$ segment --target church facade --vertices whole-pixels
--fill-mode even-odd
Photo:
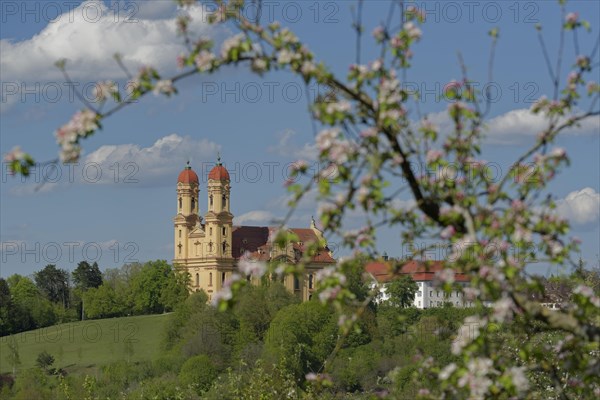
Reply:
[[[216,165],[208,174],[207,191],[207,207],[203,218],[200,213],[200,188],[198,176],[188,164],[178,177],[177,184],[177,213],[174,219],[174,253],[173,264],[178,271],[190,273],[190,291],[204,290],[208,295],[210,300],[215,293],[220,290],[224,283],[237,269],[237,263],[242,255],[247,254],[253,259],[266,262],[277,262],[296,263],[302,256],[305,243],[323,240],[322,232],[316,227],[313,219],[309,228],[290,228],[299,238],[298,242],[288,244],[284,250],[273,246],[270,240],[278,227],[234,226],[234,216],[231,212],[231,195],[230,174],[219,160]],[[336,264],[326,244],[312,259],[301,277],[286,276],[283,283],[288,290],[303,300],[310,299],[316,287],[316,272],[329,265]]]

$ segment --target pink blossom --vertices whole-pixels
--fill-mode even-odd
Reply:
[[[455,281],[455,273],[452,269],[448,268],[446,268],[436,273],[437,277],[441,282],[451,284]]]
[[[14,146],[9,152],[5,154],[4,159],[4,161],[10,163],[14,161],[21,161],[25,158],[25,153],[21,150],[20,146]]]
[[[372,36],[377,40],[375,41],[380,42],[384,40],[385,36],[385,30],[383,26],[378,26],[372,31]]]
[[[442,151],[434,149],[431,149],[427,152],[426,157],[426,162],[430,164],[435,162],[439,160],[442,156],[443,155]]]
[[[369,138],[376,137],[377,135],[377,129],[372,127],[370,127],[360,132],[360,136],[364,138]]]
[[[454,235],[456,231],[454,227],[455,226],[450,225],[441,231],[440,236],[442,239],[446,240],[450,238]]]
[[[404,24],[403,28],[411,39],[418,40],[419,40],[422,34],[421,30],[411,21],[409,21]]]
[[[573,24],[577,23],[579,16],[579,14],[575,12],[571,12],[566,15],[565,20],[568,24]]]
[[[558,158],[563,158],[566,156],[566,152],[564,148],[555,148],[551,151],[550,156]]]

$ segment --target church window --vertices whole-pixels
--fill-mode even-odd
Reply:
[[[199,286],[199,273],[196,273],[196,286]]]
[[[212,277],[213,277],[212,273],[213,272],[209,273],[209,286],[212,286]]]

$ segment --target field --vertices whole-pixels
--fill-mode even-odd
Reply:
[[[55,358],[54,367],[66,369],[70,373],[96,369],[98,366],[122,359],[130,361],[150,360],[158,356],[164,328],[169,319],[169,314],[163,314],[84,321],[58,325],[30,331],[14,335],[17,341],[21,363],[20,369],[33,367],[39,353],[45,350]],[[9,336],[0,338],[0,373],[10,372],[12,368],[7,360]]]

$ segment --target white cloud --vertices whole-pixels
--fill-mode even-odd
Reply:
[[[507,145],[518,144],[529,141],[542,131],[547,128],[548,124],[547,120],[540,114],[534,114],[528,109],[515,109],[502,114],[488,120],[484,132],[484,141],[493,144],[505,144]],[[600,116],[593,116],[583,121],[579,127],[577,126],[565,129],[561,134],[576,135],[593,134],[597,135],[600,134]],[[439,112],[430,114],[427,119],[438,126],[442,134],[448,134],[454,128],[448,115],[447,111],[441,111]]]
[[[17,196],[41,194],[59,189],[64,189],[75,184],[112,184],[130,188],[141,187],[173,185],[178,175],[189,159],[193,168],[203,183],[203,178],[214,165],[215,155],[222,149],[220,145],[206,139],[195,139],[189,136],[180,136],[176,134],[171,134],[157,140],[150,146],[144,147],[134,144],[104,145],[82,159],[80,163],[73,165],[56,164],[51,168],[43,168],[36,172],[35,184],[24,180],[24,184],[11,187],[10,193]]]
[[[571,192],[563,199],[557,201],[557,212],[563,217],[569,220],[572,224],[581,225],[586,225],[594,223],[597,223],[600,217],[600,193],[597,193],[593,188],[587,187],[581,190]]]
[[[125,78],[124,72],[118,67],[113,58],[114,53],[118,52],[122,54],[124,63],[134,71],[142,65],[151,65],[162,71],[174,71],[176,67],[176,56],[184,50],[181,38],[176,36],[176,20],[173,15],[167,19],[153,19],[169,10],[166,1],[151,1],[141,2],[139,9],[108,6],[102,2],[89,0],[83,3],[78,7],[63,14],[50,23],[39,33],[29,39],[17,42],[6,39],[0,40],[0,51],[2,55],[0,62],[4,82],[45,82],[53,80],[64,81],[61,72],[53,66],[56,61],[63,58],[67,59],[67,68],[73,80],[87,80],[91,82],[102,79],[116,79]],[[201,8],[197,7],[190,11],[194,21],[190,28],[196,33],[207,35],[212,28],[207,24]],[[114,14],[116,9],[120,9],[120,14]],[[128,21],[127,16],[133,16]]]
[[[533,114],[527,109],[516,109],[491,119],[488,123],[488,129],[487,134],[491,142],[500,143],[508,143],[517,142],[524,138],[535,136],[546,129],[548,125],[547,121],[541,114]],[[569,128],[564,131],[565,134],[596,134],[600,133],[600,116],[595,116],[587,119],[582,122],[580,127],[575,127]]]
[[[241,225],[249,222],[260,223],[271,225],[276,224],[279,219],[272,213],[267,211],[259,210],[254,210],[243,214],[239,216],[234,216],[234,225]]]
[[[309,161],[313,161],[317,159],[318,153],[315,142],[313,141],[299,145],[294,142],[294,137],[298,134],[292,130],[287,130],[277,135],[278,139],[276,144],[268,148],[268,152],[292,159],[292,161],[302,160]]]
[[[136,180],[143,186],[170,182],[174,180],[186,161],[190,161],[197,174],[201,176],[210,163],[221,148],[221,146],[204,138],[198,140],[187,136],[183,137],[176,134],[172,134],[159,139],[149,147],[141,147],[135,144],[109,145],[102,146],[84,158],[82,165],[98,164],[106,175],[106,180],[103,176],[103,183],[114,183],[114,174],[109,172],[113,171],[115,165],[119,164],[120,174],[123,180],[128,174],[131,180]]]

